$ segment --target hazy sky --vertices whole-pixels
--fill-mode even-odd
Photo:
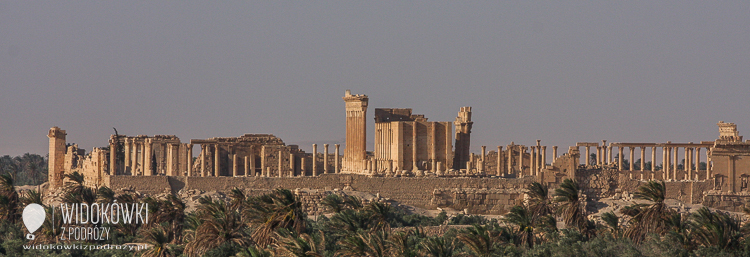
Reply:
[[[289,144],[300,144],[307,150],[312,143],[344,143],[344,90],[369,95],[368,141],[374,140],[374,108],[410,108],[434,121],[454,121],[460,106],[473,106],[472,150],[478,152],[481,145],[534,144],[538,138],[546,145],[559,145],[563,149],[578,142],[607,140],[611,142],[696,142],[718,138],[717,121],[737,122],[741,135],[750,136],[750,1],[647,1],[602,1],[568,2],[523,1],[502,2],[454,1],[267,1],[253,2],[197,1],[0,1],[0,155],[18,155],[26,152],[47,154],[47,130],[54,125],[68,131],[67,140],[87,149],[106,145],[113,126],[124,135],[175,134],[184,142],[197,138],[240,136],[246,133],[273,133]]]

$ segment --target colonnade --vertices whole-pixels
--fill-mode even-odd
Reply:
[[[111,151],[109,165],[110,174],[113,175],[151,176],[161,174],[171,176],[179,176],[192,173],[192,144],[184,144],[174,140],[160,140],[160,138],[152,138],[143,136],[135,137],[126,137],[114,139],[114,136],[110,141],[110,147]],[[118,163],[117,154],[120,142],[122,145],[124,154],[122,162]]]
[[[329,144],[323,144],[323,160],[319,160],[317,149],[317,144],[312,144],[313,152],[309,158],[292,152],[287,153],[278,146],[260,146],[260,151],[255,151],[253,146],[243,146],[239,147],[227,146],[223,146],[217,143],[200,143],[201,148],[200,161],[201,165],[199,174],[195,174],[189,173],[193,176],[200,176],[204,177],[215,176],[222,176],[222,170],[225,169],[221,161],[223,156],[227,156],[227,165],[228,169],[226,173],[236,177],[243,176],[270,177],[272,171],[276,171],[277,177],[294,176],[307,176],[308,171],[314,176],[331,173],[339,173],[341,169],[341,162],[339,159],[340,147],[339,143],[334,145],[335,149],[334,155],[329,154]],[[268,157],[276,158],[277,164],[272,170],[271,161]],[[333,170],[330,168],[329,157],[334,156],[333,165]],[[308,159],[310,159],[311,170],[308,170]],[[318,162],[323,162],[323,168],[319,167]],[[256,167],[256,160],[259,160],[259,167]],[[244,173],[239,169],[243,166]],[[243,148],[242,151],[234,148]],[[299,165],[296,164],[299,159]],[[283,158],[288,156],[288,159]]]
[[[656,173],[657,153],[657,148],[661,148],[661,155],[662,174],[661,179],[666,180],[696,180],[711,179],[712,165],[710,158],[710,149],[713,145],[708,143],[692,144],[694,143],[680,144],[672,143],[668,142],[663,144],[629,143],[612,143],[607,148],[617,147],[618,151],[617,166],[620,171],[636,171],[634,167],[635,161],[634,157],[636,150],[640,153],[639,171],[643,172],[647,171],[645,166],[646,162],[646,153],[650,147],[651,155],[651,166],[649,170]],[[706,169],[700,171],[701,153],[702,148],[706,150]],[[629,156],[629,165],[625,167],[623,157],[626,149]],[[682,167],[679,167],[680,161],[680,151],[682,151],[683,163]],[[698,177],[701,172],[705,172],[704,176]]]

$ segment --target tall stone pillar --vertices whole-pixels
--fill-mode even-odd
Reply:
[[[50,129],[47,135],[49,139],[48,173],[49,189],[56,189],[63,186],[65,159],[65,153],[67,148],[66,143],[66,131],[55,126]]]
[[[656,168],[656,146],[654,146],[650,149],[652,149],[651,154],[651,170],[652,172],[656,171],[655,166]]]
[[[706,149],[706,171],[706,179],[709,180],[711,179],[712,175],[712,168],[710,152],[710,148],[708,146]]]
[[[507,172],[508,174],[512,174],[513,172],[512,161],[513,155],[512,157],[513,149],[515,148],[512,143],[511,145],[509,145],[507,149]],[[446,170],[448,169],[446,166]]]
[[[294,177],[295,175],[295,158],[293,153],[290,153],[289,156],[289,164],[290,172],[289,177]]]
[[[663,180],[667,180],[669,177],[669,159],[667,153],[667,148],[668,147],[664,146],[662,148],[663,155],[662,162],[662,173]]]
[[[678,157],[678,147],[674,147],[674,153],[673,155],[674,161],[673,178],[676,182],[678,179],[678,162],[679,164]]]
[[[284,156],[283,158],[282,150],[279,150],[278,153],[278,177],[281,178],[284,170],[283,162]]]
[[[109,160],[109,174],[112,175],[119,175],[118,173],[117,162],[118,144],[119,140],[116,135],[111,135],[109,143],[110,143]],[[52,180],[47,180],[50,181]]]
[[[171,143],[170,143],[168,144],[167,145],[167,173],[166,171],[167,176],[174,176],[176,172],[174,168],[174,156],[176,151],[175,150],[175,145]]]
[[[217,177],[221,175],[221,171],[220,160],[221,160],[220,156],[220,148],[218,144],[216,144],[214,145],[215,151],[215,158],[214,163],[215,161],[214,168],[214,172],[213,176]]]
[[[208,150],[205,143],[200,145],[201,149],[201,177],[206,177],[208,172],[207,171],[207,166],[206,164],[207,160]]]
[[[558,154],[557,150],[558,146],[553,146],[553,162],[552,160],[553,164],[556,160],[558,156]]]
[[[634,169],[634,161],[635,163],[634,156],[634,147],[629,147],[629,171],[633,171]]]
[[[244,167],[243,165],[244,171],[244,176],[246,177],[250,176],[250,171],[249,162],[249,158],[248,156],[244,156],[243,160],[244,162]]]
[[[497,157],[496,172],[496,176],[501,176],[502,172],[502,166],[503,168],[502,161],[502,146],[498,146],[497,149]]]
[[[238,163],[239,165],[237,156],[238,157],[236,153],[232,154],[231,153],[232,159],[232,175],[233,177],[237,177],[238,175],[238,169],[239,171]]]
[[[597,146],[596,148],[597,150],[596,155],[597,155],[596,159],[598,167],[602,165],[602,148],[601,146]]]
[[[313,147],[312,166],[312,176],[317,176],[317,144],[313,144],[312,147]],[[359,162],[361,163],[361,159]],[[360,167],[362,166],[358,166],[356,167]],[[364,160],[363,158],[362,160]],[[362,168],[364,168],[363,166]],[[348,146],[347,147],[348,149]]]
[[[687,173],[685,180],[692,180],[692,163],[691,154],[692,148],[686,147],[685,150],[684,155],[685,153],[685,165],[686,175]]]
[[[540,171],[543,171],[546,167],[546,146],[541,146],[541,166]]]
[[[479,168],[481,174],[485,172],[485,168],[486,152],[486,146],[481,146],[482,151],[481,156],[480,164],[478,168]]]
[[[267,165],[266,162],[266,152],[269,150],[265,150],[268,148],[264,145],[261,146],[260,161],[261,166],[260,169],[261,176],[263,176],[265,174]]]
[[[335,144],[335,150],[334,167],[334,173],[340,173],[340,168],[339,157],[340,153],[339,148],[340,150],[340,146],[339,144]]]
[[[601,160],[602,164],[606,164],[608,163],[606,158],[607,156],[607,149],[606,140],[602,140],[602,144],[601,148],[602,148]]]
[[[350,173],[362,173],[363,169],[362,162],[366,157],[366,114],[369,98],[365,95],[352,95],[349,89],[347,90],[343,99],[346,105],[346,146],[344,154],[342,171]],[[313,166],[315,168],[315,158],[313,158]],[[313,168],[313,175],[315,175],[316,170]]]
[[[194,145],[191,143],[189,143],[187,149],[187,154],[186,158],[187,162],[187,166],[188,176],[195,176],[193,169],[193,149]]]
[[[473,124],[473,121],[471,121],[471,116],[472,112],[471,107],[461,107],[457,117],[454,122],[455,130],[455,151],[453,165],[456,170],[467,168],[469,167],[462,167],[469,161],[470,147],[470,135]]]
[[[613,163],[612,162],[612,146],[610,145],[606,147],[608,148],[607,155],[607,164]]]
[[[256,173],[255,164],[255,158],[253,146],[250,146],[249,149],[248,157],[249,165],[249,175],[255,175],[256,177],[260,174],[257,172]]]
[[[701,147],[696,147],[695,150],[695,161],[696,171],[701,171],[700,170],[700,155]],[[700,172],[696,172],[698,173]]]
[[[329,153],[328,150],[329,145],[327,144],[323,144],[324,151],[323,156],[323,162],[324,168],[323,166],[324,174],[328,174],[329,173],[328,162]]]
[[[645,171],[645,147],[641,146],[640,149],[640,171]]]
[[[531,169],[530,171],[530,175],[536,176],[537,174],[537,150],[536,146],[530,146],[530,152],[531,156],[530,161],[531,161],[530,165]]]
[[[586,151],[585,162],[585,166],[588,166],[590,163],[590,147],[588,146],[586,146]]]
[[[412,172],[414,172],[414,174],[418,174],[419,169],[417,163],[417,136],[418,124],[416,121],[412,122],[413,127],[412,128]]]
[[[125,147],[124,145],[125,152],[125,164],[124,162],[125,168],[125,173],[133,174],[132,159],[132,144],[131,146],[132,140],[133,139],[125,137]]]
[[[143,174],[146,176],[153,176],[152,158],[153,154],[153,146],[152,139],[147,137],[144,141],[144,146],[145,144],[144,151],[144,165]]]
[[[623,148],[625,148],[621,145],[619,145],[618,148],[618,169],[622,171],[623,170],[625,170],[623,166],[623,159],[624,157],[623,152]]]
[[[523,160],[524,152],[525,150],[523,146],[518,146],[519,150],[518,163],[519,174],[522,178],[523,176]]]
[[[306,158],[303,156],[301,159],[300,176],[306,176],[306,170],[307,172],[306,165]]]
[[[131,155],[131,175],[135,177],[138,173],[138,166],[139,148],[139,144],[133,138],[132,144],[132,148],[133,152]]]

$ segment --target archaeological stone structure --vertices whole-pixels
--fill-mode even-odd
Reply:
[[[734,123],[718,122],[719,136],[717,140],[680,143],[674,142],[580,142],[558,152],[558,146],[546,146],[539,140],[527,145],[512,143],[487,149],[483,144],[479,153],[470,153],[471,133],[473,127],[471,107],[461,107],[454,122],[431,121],[407,108],[376,108],[374,112],[375,126],[373,151],[366,150],[366,120],[369,97],[365,95],[353,95],[348,89],[343,98],[345,105],[345,145],[312,144],[312,153],[303,152],[297,145],[288,145],[272,134],[247,134],[237,137],[219,137],[191,140],[185,144],[175,135],[135,136],[111,135],[108,146],[87,151],[66,142],[66,131],[54,126],[49,131],[49,189],[63,187],[66,174],[77,172],[83,174],[86,187],[108,186],[115,190],[133,190],[145,193],[177,192],[181,190],[209,191],[230,189],[236,187],[260,193],[279,187],[294,189],[307,195],[320,197],[336,189],[365,191],[407,204],[426,208],[449,207],[472,210],[478,213],[502,213],[523,199],[523,189],[534,180],[554,188],[566,178],[576,179],[590,200],[635,191],[639,185],[651,180],[666,181],[669,198],[730,210],[739,210],[750,205],[750,140],[744,142]]]

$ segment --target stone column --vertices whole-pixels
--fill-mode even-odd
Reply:
[[[334,167],[334,173],[339,173],[340,171],[339,154],[339,150],[340,146],[339,144],[335,144],[335,150]]]
[[[596,149],[597,153],[596,151],[597,158],[596,156],[597,165],[601,166],[602,164],[602,148],[601,146],[597,146]]]
[[[640,171],[645,171],[645,147],[641,146],[640,149]]]
[[[507,155],[507,172],[508,174],[512,174],[513,173],[512,160],[512,154],[514,148],[516,148],[512,146],[514,145],[512,144],[508,146]],[[446,167],[446,170],[448,170],[448,167]]]
[[[546,146],[541,146],[541,165],[540,171],[543,171],[546,167]]]
[[[656,155],[655,150],[656,152],[656,147],[654,146],[652,147],[651,156],[652,163],[651,166],[651,170],[653,173],[656,169],[655,170],[656,162]]]
[[[146,147],[145,138],[144,140],[139,146],[140,152],[141,150],[140,156],[140,158],[139,163],[140,161],[139,167],[141,171],[141,175],[146,175],[145,167],[146,161]]]
[[[711,175],[712,169],[710,154],[710,149],[708,146],[706,149],[706,170],[706,179],[709,180],[711,179]]]
[[[259,175],[257,171],[256,173],[255,167],[255,163],[254,150],[252,146],[250,146],[249,149],[248,157],[249,165],[249,175],[255,175],[256,177]]]
[[[126,137],[124,140],[124,152],[123,175],[124,175],[130,172],[131,162],[131,152],[130,139]]]
[[[536,146],[530,146],[530,152],[531,156],[530,161],[531,161],[530,166],[531,167],[530,174],[531,175],[535,176],[537,172],[537,167],[536,169],[537,163],[537,150]]]
[[[144,152],[143,157],[144,155],[143,161],[144,165],[143,166],[143,172],[144,176],[152,176],[154,175],[152,171],[152,139],[148,138],[147,138],[145,139],[144,140]]]
[[[215,161],[214,168],[214,172],[213,176],[217,177],[220,176],[220,170],[221,172],[220,165],[220,148],[218,144],[216,144],[214,145],[215,151],[215,158],[214,163]]]
[[[484,173],[485,172],[485,168],[486,152],[486,146],[481,146],[482,152],[481,157],[480,164],[478,168],[479,168],[480,173]]]
[[[194,176],[193,165],[193,149],[194,145],[191,143],[189,143],[187,149],[187,166],[188,176]]]
[[[323,168],[324,172],[322,173],[326,174],[330,173],[328,166],[328,159],[329,155],[328,148],[329,145],[328,144],[324,144],[323,146],[324,150],[323,159],[323,163],[324,167]]]
[[[173,147],[174,149],[174,145],[170,143],[171,144],[167,144],[166,163],[167,167],[166,168],[166,175],[169,176],[173,176],[174,171],[173,167],[174,159],[173,153],[174,155]]]
[[[673,155],[674,161],[673,178],[676,182],[678,179],[678,162],[679,164],[678,157],[678,147],[674,147],[674,153]]]
[[[139,144],[134,139],[132,143],[132,148],[133,152],[131,156],[131,162],[132,160],[131,167],[131,175],[136,176],[137,174],[138,168],[139,148]]]
[[[630,147],[628,148],[629,152],[629,171],[633,171],[634,169],[634,147]]]
[[[618,147],[618,169],[622,171],[623,169],[624,171],[623,163],[623,159],[624,155],[623,154],[623,148],[625,148],[621,145],[619,146]]]
[[[290,153],[289,156],[289,163],[290,173],[289,177],[294,177],[295,175],[295,158],[293,153]]]
[[[281,178],[283,173],[283,159],[282,150],[279,150],[277,155],[278,157],[278,177]]]
[[[524,152],[525,150],[523,146],[518,146],[519,150],[518,166],[519,172],[519,176],[523,177],[523,158]]]
[[[607,152],[607,164],[613,163],[612,162],[612,146],[610,145],[606,147],[608,148]]]
[[[668,163],[667,149],[668,148],[663,146],[662,149],[663,154],[662,163],[662,173],[663,173],[662,177],[663,180],[667,180],[669,176],[668,175],[669,166]]]
[[[692,174],[692,163],[691,154],[692,148],[685,148],[685,163],[686,175],[687,173],[685,180],[691,180],[693,179]]]
[[[306,176],[306,158],[303,156],[301,159],[300,176]]]
[[[419,170],[417,163],[417,135],[418,126],[417,121],[413,122],[412,135],[412,166],[413,164],[412,171],[416,174],[418,174],[418,170]],[[467,170],[469,169],[467,166]]]
[[[232,175],[233,177],[237,177],[238,175],[238,160],[236,152],[235,154],[232,154]]]
[[[606,140],[602,140],[602,144],[601,148],[602,148],[601,160],[602,164],[606,164],[608,163],[606,158],[607,156],[607,149]]]
[[[588,166],[590,163],[590,147],[588,146],[586,146],[586,151],[585,162],[585,166]]]
[[[556,160],[558,156],[558,154],[557,150],[558,146],[553,146],[553,162],[552,160],[553,164]]]
[[[317,176],[316,172],[317,170],[317,144],[313,144],[312,146],[313,148],[312,165],[312,176]]]
[[[501,176],[502,172],[502,146],[498,146],[497,149],[497,155],[496,172],[496,176]]]
[[[207,169],[206,164],[208,151],[206,145],[204,144],[202,144],[200,145],[201,149],[201,177],[206,177],[207,175]]]
[[[266,168],[266,177],[270,178],[271,176],[271,168],[272,167],[268,166]]]
[[[244,167],[243,165],[244,171],[244,176],[247,177],[250,175],[249,160],[248,156],[244,156],[243,161],[244,159]]]
[[[119,175],[117,170],[117,161],[116,157],[117,157],[119,138],[113,135],[110,140],[109,163],[109,174],[112,175]]]

